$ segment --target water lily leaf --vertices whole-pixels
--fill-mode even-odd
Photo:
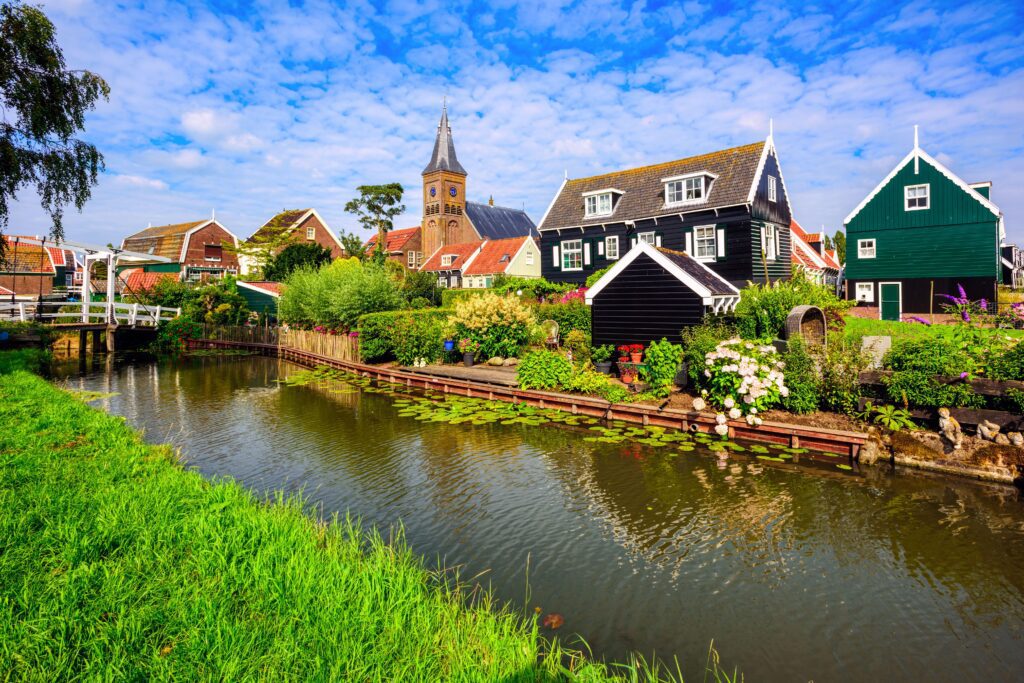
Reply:
[[[758,455],[757,458],[758,459],[777,462],[784,462],[783,458],[769,456],[765,455]]]
[[[841,464],[836,464],[836,467],[842,470],[848,471],[853,470],[851,466],[847,464],[843,464],[839,463]]]

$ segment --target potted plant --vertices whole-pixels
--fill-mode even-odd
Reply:
[[[638,364],[642,362],[643,352],[644,348],[642,344],[631,344],[629,348],[630,357],[632,362]]]
[[[449,352],[453,351],[455,347],[455,341],[452,339],[444,339],[444,351]]]
[[[620,378],[626,385],[632,384],[636,378],[636,369],[631,365],[627,363],[622,363],[619,367]]]
[[[601,345],[591,348],[591,357],[597,371],[603,374],[610,374],[612,364],[610,359],[613,351],[612,345]]]
[[[466,338],[459,340],[459,349],[463,354],[463,359],[465,367],[472,367],[474,363],[474,358],[480,347],[479,343],[473,340]]]
[[[630,351],[630,345],[621,345],[616,348],[619,354],[619,363],[625,363],[630,361],[629,355]]]

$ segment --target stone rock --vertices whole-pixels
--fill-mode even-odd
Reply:
[[[1011,444],[1015,446],[1024,446],[1024,436],[1019,432],[1008,432],[1007,436]]]
[[[984,420],[978,424],[977,433],[979,437],[987,440],[994,441],[999,433],[1000,431],[1000,426],[988,420]]]
[[[504,359],[504,366],[510,367],[518,365],[519,359],[512,357]]]
[[[1000,445],[1010,445],[1011,443],[1007,435],[1001,433],[997,433],[993,440],[995,444]]]
[[[891,336],[869,336],[863,337],[862,343],[862,350],[867,356],[869,360],[868,365],[870,369],[880,369],[882,366],[882,360],[886,352],[888,352],[892,345],[892,340]]]
[[[859,448],[857,459],[860,464],[868,466],[873,465],[879,461],[890,461],[890,454],[887,447],[877,438],[870,438]]]
[[[504,363],[504,358],[496,356],[491,358],[486,363],[491,366],[502,366]]]

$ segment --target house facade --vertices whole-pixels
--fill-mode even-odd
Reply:
[[[734,285],[788,278],[791,271],[790,204],[772,135],[764,141],[669,162],[578,179],[565,179],[539,225],[543,277],[551,281],[582,284],[592,272],[612,266],[639,242],[691,255]]]
[[[512,277],[540,278],[541,270],[539,246],[533,237],[516,237],[484,242],[470,264],[462,272],[462,286],[466,288],[491,288],[494,277],[500,274]]]
[[[841,269],[836,253],[824,247],[822,234],[818,233],[807,233],[794,218],[790,225],[791,255],[793,273],[799,271],[805,274],[811,281],[831,287],[834,292],[838,282]]]
[[[266,315],[270,318],[277,318],[278,302],[284,286],[279,282],[267,281],[245,281],[239,280],[237,284],[239,293],[246,301],[251,311]]]
[[[877,308],[880,319],[897,320],[908,314],[940,313],[945,300],[939,295],[956,293],[958,284],[964,288],[971,299],[996,300],[997,286],[1002,281],[1001,245],[1005,235],[1002,213],[991,200],[991,183],[968,184],[919,147],[915,138],[915,147],[846,218],[847,252],[845,268],[846,298],[857,301],[860,306]]]
[[[243,251],[253,252],[239,254],[238,259],[242,275],[249,275],[260,271],[266,264],[262,262],[292,244],[314,243],[330,250],[332,259],[342,258],[345,253],[339,238],[314,208],[285,210],[272,217],[243,243]]]
[[[439,247],[431,257],[421,267],[421,271],[436,273],[438,286],[442,288],[463,288],[463,276],[466,269],[471,265],[473,260],[479,253],[484,242],[465,242]]]
[[[1002,284],[1010,287],[1013,289],[1019,289],[1024,287],[1024,253],[1016,245],[1008,244],[1001,247],[1002,279]]]
[[[124,239],[121,246],[125,250],[165,257],[171,263],[158,263],[134,262],[131,267],[140,267],[147,272],[175,272],[181,280],[196,282],[208,279],[217,279],[229,275],[236,275],[241,271],[237,253],[238,240],[232,233],[214,219],[147,228]]]
[[[48,248],[35,243],[39,239],[7,235],[0,238],[4,241],[3,255],[0,259],[0,297],[9,301],[35,299],[53,294],[55,282],[59,281],[63,284],[63,272],[59,273],[53,259],[57,253],[63,254],[61,250]]]
[[[386,257],[401,264],[409,270],[417,270],[424,262],[424,254],[422,245],[421,228],[417,226],[415,227],[389,231],[386,236],[385,251]],[[372,255],[376,247],[377,241],[376,233],[366,243],[366,255]]]

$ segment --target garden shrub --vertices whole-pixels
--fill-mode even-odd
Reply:
[[[438,279],[436,273],[425,271],[412,271],[406,273],[402,281],[402,293],[409,301],[412,308],[422,308],[428,306],[438,306],[441,302],[441,290],[437,284]],[[427,304],[419,305],[412,305],[419,299],[426,300]]]
[[[520,291],[523,299],[539,301],[573,290],[575,286],[568,283],[553,283],[543,278],[533,278],[515,277],[499,274],[493,278],[491,291],[500,294],[514,294],[518,296]]]
[[[489,291],[482,289],[442,289],[440,293],[441,305],[442,308],[453,308],[455,303],[469,298],[482,295]]]
[[[161,322],[158,326],[156,340],[149,347],[154,353],[175,355],[183,352],[186,348],[188,340],[201,338],[203,331],[202,325],[187,316],[180,316],[173,319]]]
[[[356,327],[359,317],[369,313],[399,309],[405,302],[398,282],[390,276],[385,268],[371,263],[363,264],[355,258],[337,260],[317,270],[301,268],[292,273],[278,302],[279,317],[283,321],[299,327],[309,328],[318,325],[335,330],[346,330]]]
[[[546,350],[538,350],[526,354],[519,364],[517,370],[517,380],[520,388],[549,390],[568,385],[573,377],[574,370],[571,362],[560,353]]]
[[[786,319],[793,308],[799,305],[814,305],[822,309],[830,328],[835,329],[843,324],[842,313],[853,303],[840,300],[829,287],[817,284],[796,273],[792,279],[779,281],[766,285],[748,283],[747,287],[741,290],[740,301],[735,308],[735,316],[741,338],[770,341],[780,336],[784,328]]]
[[[591,320],[591,310],[585,303],[574,302],[570,303],[541,304],[536,307],[536,316],[538,321],[553,320],[558,323],[560,336],[563,340],[572,330],[580,330],[590,336],[592,331]]]
[[[796,414],[810,413],[817,409],[820,401],[815,362],[802,338],[790,340],[787,351],[783,357],[785,368],[785,384],[789,390],[789,394],[783,398],[782,404],[785,409]]]
[[[851,415],[857,410],[861,391],[859,375],[868,365],[868,359],[857,343],[846,339],[841,332],[829,335],[827,347],[819,357],[820,366],[819,401],[822,409]]]
[[[457,302],[448,321],[448,327],[458,339],[466,338],[478,343],[481,357],[486,358],[497,356],[504,358],[517,356],[524,345],[529,341],[534,318],[529,308],[515,295],[500,296],[489,291],[480,295],[463,299]]]
[[[596,271],[586,278],[585,285],[588,289],[594,286],[597,282],[602,277],[612,268],[614,264],[605,267]]]
[[[409,303],[409,307],[414,310],[427,308],[432,306],[431,302],[428,298],[424,297],[413,297]]]
[[[712,404],[730,411],[728,416],[735,420],[744,414],[752,414],[763,411],[777,404],[789,395],[789,389],[784,385],[783,365],[774,347],[734,338],[720,343],[705,359],[705,375],[708,386],[708,397]]]
[[[590,345],[590,335],[580,330],[576,329],[565,335],[562,341],[562,345],[564,349],[572,354],[573,361],[577,363],[585,363],[589,361],[591,356]]]
[[[629,390],[622,386],[613,382],[609,376],[588,369],[574,373],[563,387],[568,391],[599,396],[613,403],[627,402],[631,397]]]
[[[650,393],[658,397],[664,397],[670,394],[682,360],[683,350],[682,346],[669,342],[664,338],[657,342],[652,342],[646,350],[644,359],[647,366],[650,389]]]
[[[208,285],[192,289],[185,298],[181,315],[202,323],[216,325],[242,325],[248,320],[250,313],[247,301],[238,291],[234,277],[225,279]]]
[[[883,360],[884,367],[894,372],[883,380],[890,400],[906,406],[925,407],[979,407],[984,405],[984,398],[974,392],[970,385],[965,383],[947,384],[938,381],[937,377],[957,377],[974,367],[973,358],[953,341],[940,338],[926,339],[912,339],[901,341],[886,354]]]
[[[707,354],[713,352],[720,342],[736,337],[738,333],[736,327],[719,318],[707,316],[702,324],[690,327],[684,328],[681,333],[683,352],[683,359],[687,364],[687,372],[690,383],[697,388],[705,388],[707,383],[705,373],[705,361]]]
[[[989,364],[988,370],[990,378],[998,380],[1024,380],[1024,342],[1019,342],[996,354]]]
[[[361,316],[358,321],[360,356],[365,363],[394,359],[403,364],[408,365],[418,358],[424,358],[429,361],[441,359],[443,352],[444,328],[450,311],[443,309],[420,309],[374,313]]]

